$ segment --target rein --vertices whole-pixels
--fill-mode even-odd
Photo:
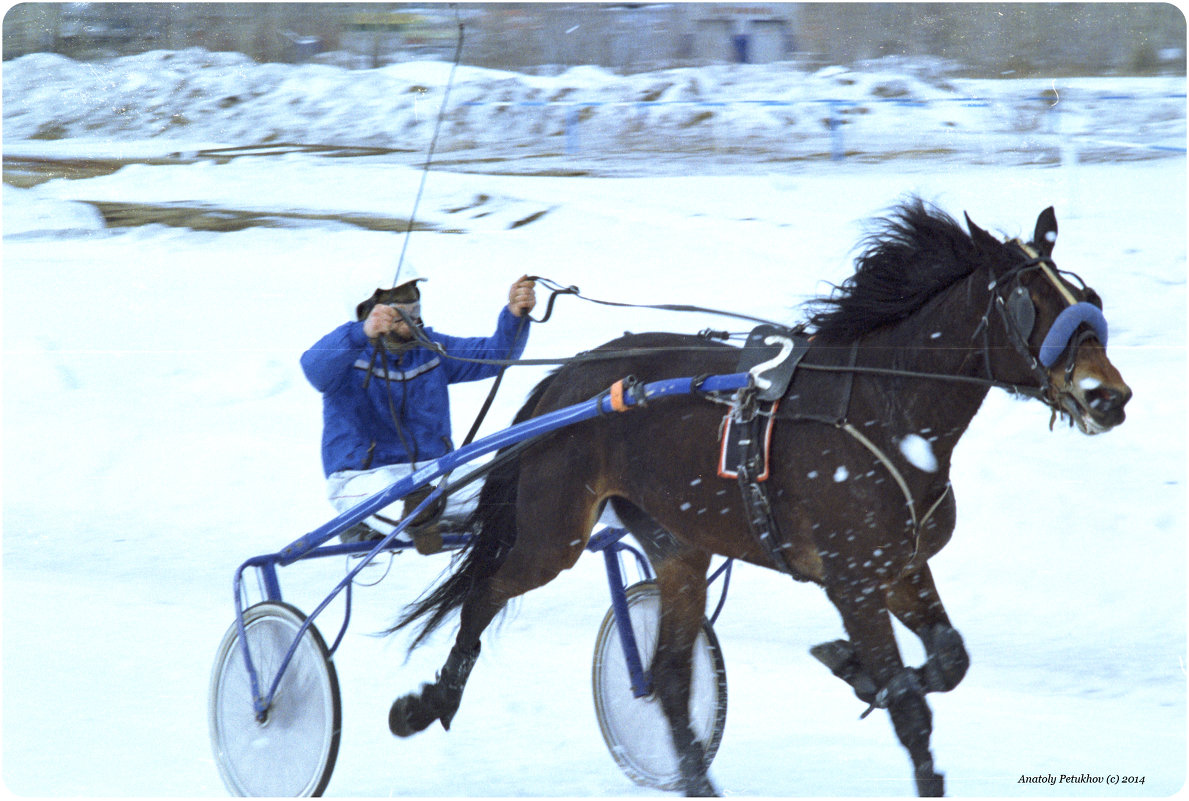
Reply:
[[[956,383],[962,383],[1006,390],[1014,394],[1043,400],[1043,390],[1036,388],[1001,381],[991,378],[903,370],[894,368],[880,368],[876,367],[815,365],[810,363],[801,363],[799,369],[823,372],[879,375],[891,377],[925,379]]]
[[[427,337],[421,329],[405,317],[418,344],[445,358],[470,363],[509,366],[564,366],[576,361],[603,360],[659,352],[712,350],[709,346],[696,346],[653,348],[639,348],[605,351],[584,351],[569,357],[520,359],[486,359],[455,356]],[[611,307],[648,309],[667,311],[704,313],[771,325],[789,331],[789,326],[753,316],[726,310],[685,304],[637,304],[596,299],[582,294],[578,287],[563,285],[551,279],[539,276],[529,276],[530,280],[541,283],[551,291],[544,315],[539,319],[527,317],[534,322],[543,323],[550,320],[558,295],[570,295],[588,302]],[[986,378],[875,367],[816,365],[802,362],[799,368],[824,372],[841,372],[943,381],[1004,389],[1014,394],[1043,400],[1048,382],[1037,388],[1000,381],[990,376]],[[705,338],[727,339],[730,334],[705,329],[698,334]],[[1038,256],[1018,267],[1013,275],[1034,266],[1033,261],[1045,261]],[[989,309],[978,332],[985,332],[989,316]],[[988,340],[983,349],[990,349]],[[1001,297],[997,292],[992,301]],[[1066,288],[1062,294],[1069,294]]]
[[[757,323],[773,325],[779,328],[788,327],[766,319],[720,309],[681,304],[638,304],[610,301],[593,298],[583,295],[577,286],[564,286],[550,279],[538,276],[529,276],[529,280],[539,282],[546,286],[551,292],[545,313],[541,320],[534,320],[534,322],[544,323],[551,317],[556,298],[560,295],[572,295],[577,298],[592,303],[611,307],[647,309],[680,312],[699,312],[745,320]]]

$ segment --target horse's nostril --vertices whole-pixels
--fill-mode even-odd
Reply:
[[[1103,414],[1121,410],[1130,398],[1131,392],[1113,388],[1103,387],[1086,392],[1086,402],[1090,409]]]

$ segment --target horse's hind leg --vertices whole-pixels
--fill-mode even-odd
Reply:
[[[702,628],[706,602],[706,574],[709,564],[709,555],[701,552],[686,550],[654,565],[661,598],[661,614],[657,648],[651,668],[654,688],[670,726],[676,752],[679,756],[685,794],[689,796],[712,796],[717,794],[709,779],[704,744],[697,740],[692,729],[689,710],[692,687],[692,655],[694,643]]]
[[[514,557],[523,556],[527,550],[522,548],[509,554],[508,560],[493,577],[481,579],[471,589],[461,607],[459,631],[446,662],[433,683],[424,683],[417,692],[408,694],[396,700],[391,707],[389,717],[390,730],[397,736],[406,737],[421,731],[439,720],[447,731],[459,707],[465,686],[480,651],[480,636],[512,598],[546,583],[560,572],[562,565],[547,570],[541,565],[550,563],[541,553],[542,563],[527,569]]]
[[[459,630],[447,661],[433,683],[423,684],[419,691],[405,695],[394,702],[389,713],[390,730],[397,736],[406,737],[423,730],[439,719],[447,730],[459,707],[465,685],[479,654],[481,635],[511,599],[548,583],[564,569],[571,567],[581,554],[594,521],[597,501],[584,492],[563,490],[557,492],[558,502],[551,504],[517,503],[515,544],[505,553],[491,554],[457,590],[461,597]],[[525,481],[530,488],[541,485],[537,475],[543,468],[535,466],[524,468]],[[536,494],[530,491],[525,496],[533,499]]]
[[[704,744],[697,740],[690,719],[690,698],[692,690],[692,657],[694,644],[702,629],[706,603],[706,575],[710,560],[710,554],[684,546],[637,508],[621,500],[613,504],[617,514],[641,544],[654,568],[661,602],[661,614],[657,646],[651,667],[654,692],[668,720],[675,750],[679,757],[684,791],[687,796],[702,797],[718,795],[709,777]]]
[[[408,737],[429,727],[435,721],[440,721],[444,729],[448,730],[459,707],[465,686],[480,652],[480,635],[507,602],[489,603],[490,594],[485,582],[473,588],[461,608],[459,633],[444,665],[433,683],[424,683],[418,691],[398,698],[390,707],[389,726],[393,734],[400,737]]]

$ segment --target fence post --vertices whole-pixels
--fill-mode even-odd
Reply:
[[[579,133],[578,128],[580,119],[577,104],[572,104],[567,107],[565,118],[565,151],[567,155],[576,155],[579,149]]]
[[[831,161],[842,161],[845,157],[845,150],[844,146],[841,116],[839,112],[843,102],[836,100],[827,100],[828,114],[828,126],[830,131],[831,147]]]
[[[1063,168],[1076,163],[1078,158],[1074,141],[1063,136],[1062,125],[1063,109],[1061,108],[1062,104],[1059,99],[1050,104],[1046,112],[1046,128],[1057,148],[1059,163]]]

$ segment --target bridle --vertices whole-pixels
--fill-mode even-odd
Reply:
[[[1017,394],[1039,399],[1052,410],[1051,427],[1059,414],[1073,414],[1062,406],[1059,399],[1071,385],[1078,346],[1088,338],[1096,336],[1105,347],[1107,340],[1107,325],[1101,310],[1093,304],[1078,300],[1059,277],[1059,272],[1052,261],[1019,240],[1012,240],[1008,245],[1017,247],[1024,257],[1023,261],[990,285],[991,297],[986,311],[971,338],[972,343],[981,336],[986,378],[942,374],[916,373],[888,368],[830,367],[802,364],[801,369],[825,369],[837,372],[860,372],[964,382],[1007,389]],[[914,540],[913,561],[918,556],[922,528],[952,491],[949,482],[922,516],[918,516],[916,500],[907,480],[888,454],[844,417],[834,424],[867,448],[888,471],[904,495],[910,514]],[[1037,387],[1021,386],[1000,381],[992,376],[990,335],[992,308],[996,311],[1012,346],[1024,359],[1037,382]],[[1035,327],[1036,309],[1029,291],[1023,284],[1022,276],[1038,270],[1059,292],[1067,305],[1057,316],[1046,335],[1036,357],[1029,348],[1028,341]],[[1064,373],[1065,385],[1061,394],[1055,388],[1049,371],[1064,352],[1068,352]],[[1075,274],[1065,273],[1078,281],[1085,292],[1086,284]]]
[[[1097,337],[1103,345],[1107,344],[1108,326],[1101,310],[1093,304],[1078,300],[1058,276],[1069,276],[1085,289],[1087,285],[1074,273],[1058,270],[1051,258],[1039,254],[1029,245],[1016,239],[1005,244],[1019,248],[1022,261],[990,284],[991,298],[970,341],[981,339],[985,376],[973,376],[854,365],[821,365],[803,362],[798,369],[824,372],[860,374],[931,380],[1003,389],[1013,394],[1040,400],[1057,415],[1067,413],[1058,400],[1059,395],[1048,370],[1066,353],[1064,392],[1071,386],[1077,347],[1088,338]],[[1029,291],[1023,284],[1022,277],[1034,271],[1041,272],[1058,291],[1067,304],[1050,327],[1036,356],[1031,352],[1028,342],[1035,326],[1036,310]],[[991,371],[991,326],[994,319],[1000,321],[1013,348],[1023,359],[1036,382],[1035,386],[1004,381],[994,377]]]
[[[1026,258],[1003,278],[993,283],[990,303],[973,337],[983,337],[984,362],[989,382],[993,381],[990,364],[989,322],[992,308],[997,312],[1011,345],[1024,360],[1037,382],[1037,388],[1023,388],[1022,394],[1040,399],[1056,413],[1065,413],[1057,400],[1058,390],[1053,383],[1050,370],[1065,353],[1063,394],[1072,387],[1078,345],[1095,336],[1105,348],[1108,340],[1108,326],[1102,311],[1095,304],[1078,300],[1058,275],[1072,276],[1085,290],[1086,285],[1077,274],[1060,271],[1049,257],[1039,254],[1029,245],[1014,239],[1008,245],[1017,247]],[[1035,326],[1036,310],[1029,291],[1022,283],[1022,276],[1035,271],[1039,272],[1055,287],[1067,304],[1052,323],[1036,355],[1029,349],[1028,342]]]

